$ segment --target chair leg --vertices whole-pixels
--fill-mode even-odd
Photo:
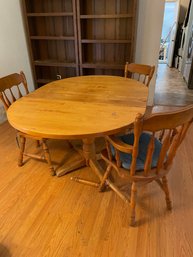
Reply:
[[[130,226],[134,226],[135,224],[135,211],[136,201],[137,189],[136,184],[137,183],[133,182],[131,188],[131,198],[130,202],[131,210],[130,222]]]
[[[56,175],[55,174],[55,171],[52,165],[49,151],[47,144],[45,139],[42,140],[42,145],[45,156],[45,158],[47,162],[52,176]]]
[[[165,128],[164,131],[163,129],[159,135],[159,140],[162,142],[165,132]]]
[[[105,190],[106,186],[106,180],[109,176],[112,169],[112,165],[108,165],[104,175],[101,182],[99,187],[99,191],[103,192]]]
[[[24,149],[25,149],[26,138],[20,135],[21,136],[17,136],[20,138],[20,151],[18,161],[18,166],[22,166],[23,164]]]
[[[163,187],[164,193],[165,191],[165,196],[167,208],[168,210],[172,210],[172,202],[171,202],[169,190],[168,183],[166,176],[165,175],[162,179]]]
[[[20,135],[16,134],[16,139],[15,137],[17,146],[20,150],[20,141],[19,143],[20,139],[19,141],[19,136]]]
[[[40,145],[40,140],[36,140],[36,147],[39,148],[41,144]]]

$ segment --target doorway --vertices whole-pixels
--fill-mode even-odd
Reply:
[[[175,0],[177,1],[166,1],[165,3],[164,16],[162,30],[161,40],[160,44],[159,63],[168,64],[171,68],[172,64],[173,57],[174,51],[174,46],[176,37],[179,13],[179,0]]]
[[[180,30],[184,23],[189,8],[189,0],[186,1],[186,9],[184,13],[184,5],[183,7],[184,17],[182,14],[182,8],[181,4],[185,1],[181,0],[172,1],[166,0],[165,4],[165,8],[160,47],[159,61],[155,91],[155,95],[154,102],[155,105],[164,105],[183,106],[189,104],[193,102],[193,90],[189,90],[181,72],[180,59],[180,54],[179,50],[181,46],[179,42],[182,41],[180,37]]]

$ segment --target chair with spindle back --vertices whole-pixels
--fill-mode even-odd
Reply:
[[[155,68],[155,66],[152,66],[141,64],[130,63],[126,62],[124,71],[124,75],[127,79],[127,77],[133,78],[139,81],[140,81],[148,87],[152,78],[154,74]]]
[[[52,166],[49,152],[46,141],[48,141],[44,138],[42,138],[31,136],[19,131],[17,131],[17,141],[19,138],[19,142],[20,152],[18,162],[18,166],[22,166],[23,164],[23,159],[24,155],[33,158],[47,161],[48,164],[52,175],[55,175],[55,172],[53,166]],[[29,93],[29,92],[26,79],[24,74],[21,70],[20,74],[18,73],[11,74],[7,76],[0,78],[0,98],[2,101],[6,111],[10,106],[10,105],[18,99]],[[40,140],[42,146],[43,152],[43,156],[27,153],[24,151],[25,149],[26,138],[31,138],[36,140],[37,141],[37,145],[40,146]]]
[[[162,113],[154,114],[148,117],[145,117],[139,114],[136,118],[134,125],[134,133],[117,137],[118,136],[110,136],[106,137],[106,148],[102,153],[102,159],[106,162],[107,167],[100,184],[100,190],[103,191],[107,185],[119,195],[125,202],[130,203],[131,210],[130,225],[135,225],[135,210],[137,189],[139,185],[142,185],[154,181],[156,181],[164,192],[168,211],[172,209],[167,179],[166,176],[170,169],[177,150],[184,138],[193,120],[193,105],[192,105],[174,112]],[[131,185],[131,192],[130,197],[111,181],[109,177],[113,168],[116,172],[116,174]],[[159,140],[159,134],[163,129],[165,132],[162,141]]]

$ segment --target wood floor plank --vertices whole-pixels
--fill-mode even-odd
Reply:
[[[159,64],[158,67],[156,83],[155,89],[154,102],[155,105],[182,106],[186,105],[191,104],[193,103],[193,90],[189,89],[181,73],[175,68],[169,68],[167,64]]]
[[[169,176],[169,182],[173,205],[173,211],[169,213],[166,209],[164,195],[156,184],[150,184],[144,187],[138,194],[138,201],[136,212],[138,227],[129,227],[129,207],[110,190],[100,194],[96,188],[91,187],[76,183],[70,180],[71,175],[93,179],[97,179],[88,167],[59,178],[50,176],[47,165],[42,162],[31,160],[27,161],[23,167],[17,167],[17,149],[14,138],[15,131],[5,122],[0,127],[0,212],[0,257],[9,257],[7,250],[14,257],[90,257],[172,257],[193,257],[193,232],[192,228],[193,206],[193,126],[190,130],[176,157],[172,170]],[[58,141],[53,144],[57,149],[51,149],[52,158],[58,162],[66,156],[67,149],[62,142]]]

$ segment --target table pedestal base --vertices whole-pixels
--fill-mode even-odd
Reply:
[[[86,162],[84,158],[81,159],[76,161],[74,161],[71,163],[67,165],[66,165],[60,169],[61,170],[56,171],[56,175],[59,177],[60,177],[75,170],[80,168],[86,166]]]
[[[95,149],[94,139],[92,138],[88,138],[83,140],[83,154],[85,159],[86,165],[90,167],[94,172],[95,173],[99,180],[99,182],[96,182],[87,180],[77,177],[71,177],[71,180],[88,185],[96,187],[98,187],[100,191],[102,191],[100,186],[103,179],[103,177],[104,171],[100,165],[97,160],[101,159],[100,156],[100,154],[97,155]]]
[[[70,141],[69,144],[77,153],[78,154],[78,158],[71,160],[70,159],[65,162],[60,169],[56,171],[56,175],[59,177],[76,170],[85,166],[91,166],[90,164],[90,160],[96,161],[97,163],[97,160],[101,159],[100,154],[96,154],[95,147],[94,139],[92,138],[90,139],[83,139],[83,145],[77,144],[79,145],[72,144]],[[99,142],[100,144],[102,143],[100,142]]]
[[[77,145],[73,144],[72,142],[68,141],[68,143],[71,149],[75,150],[75,153],[76,151],[78,155],[77,157],[79,158],[75,158],[69,159],[64,163],[60,169],[56,171],[56,175],[59,177],[71,172],[80,168],[86,166],[86,161],[83,154],[83,149],[82,151],[80,143]]]

